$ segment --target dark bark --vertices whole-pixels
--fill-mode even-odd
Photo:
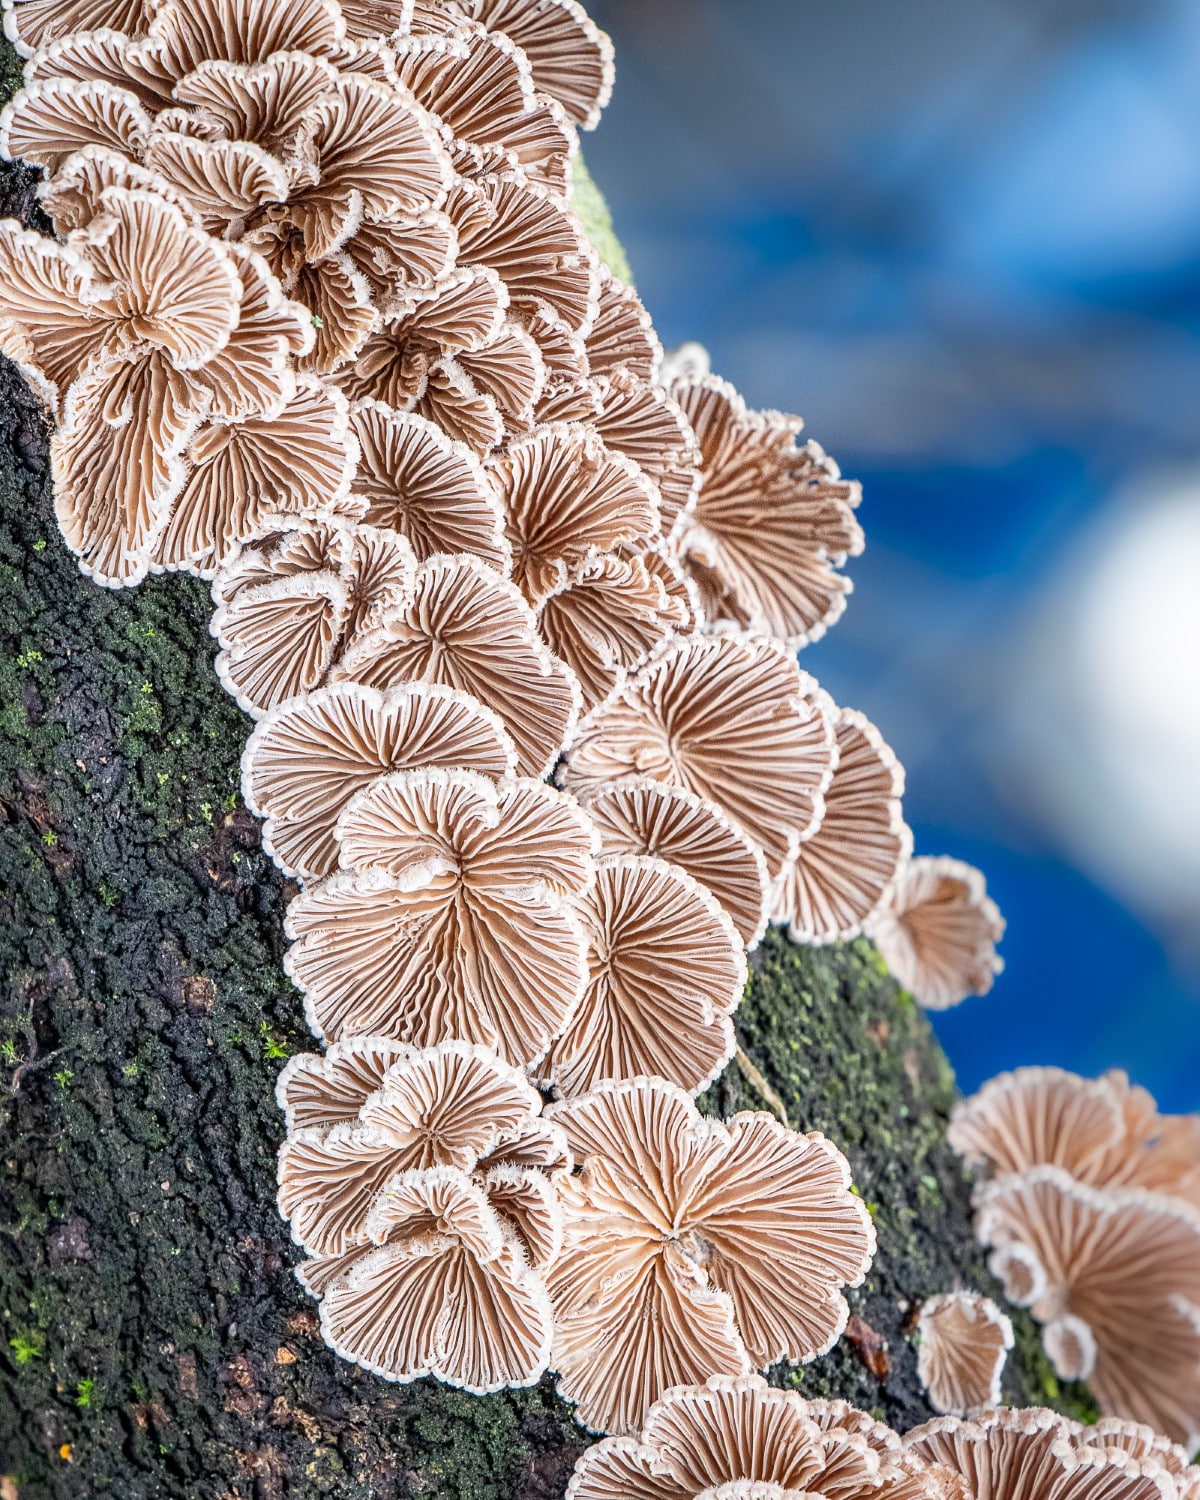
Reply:
[[[274,1209],[274,1161],[282,1125],[271,1092],[283,1056],[309,1046],[298,997],[280,970],[287,885],[260,851],[257,826],[238,798],[238,760],[250,726],[214,678],[208,587],[188,577],[157,578],[136,591],[108,592],[83,579],[59,538],[52,513],[44,419],[19,377],[5,361],[0,371],[0,1125],[0,1469],[24,1500],[76,1497],[452,1497],[456,1500],[532,1500],[559,1496],[584,1438],[546,1380],[538,1389],[475,1400],[428,1382],[397,1388],[353,1369],[320,1344],[313,1307],[290,1275],[297,1253]],[[988,1285],[970,1235],[968,1185],[943,1136],[954,1082],[922,1015],[885,974],[868,944],[812,953],[773,937],[763,946],[739,1021],[742,1040],[800,1128],[823,1128],[847,1150],[880,1232],[879,1257],[854,1309],[886,1347],[886,1377],[865,1333],[806,1370],[776,1375],[808,1392],[842,1394],[904,1427],[929,1415],[917,1387],[908,1317],[922,1296],[958,1285]],[[1012,1395],[1040,1401],[1057,1394],[1026,1322],[1019,1359],[1010,1362]],[[721,1112],[761,1104],[734,1066],[705,1102]],[[9,213],[30,213],[30,175],[10,167],[1,185]]]

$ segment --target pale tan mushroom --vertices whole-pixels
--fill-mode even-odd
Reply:
[[[400,607],[411,598],[416,576],[416,560],[403,536],[364,524],[315,519],[289,525],[284,517],[275,517],[273,529],[247,547],[239,548],[216,575],[213,595],[219,606],[209,628],[222,647],[216,663],[217,675],[242,708],[256,718],[290,698],[314,690],[335,679],[335,667],[380,610]]]
[[[592,376],[612,376],[623,371],[642,381],[655,382],[664,355],[650,316],[634,288],[621,281],[602,266],[599,272],[599,299],[597,315],[586,341],[586,355]]]
[[[518,0],[458,0],[458,8],[491,30],[506,33],[528,58],[537,89],[560,102],[572,119],[586,129],[594,128],[611,94],[614,76],[613,48],[609,37],[594,24],[577,0],[552,0],[532,8]]]
[[[22,57],[30,57],[56,39],[79,32],[108,29],[134,36],[144,32],[151,18],[152,6],[145,0],[3,0],[4,32]]]
[[[776,888],[774,920],[787,923],[791,941],[816,945],[848,940],[860,934],[912,852],[912,836],[901,811],[905,773],[873,724],[858,712],[840,708],[834,712],[838,752],[837,766],[825,796],[825,814],[817,830],[804,842]]]
[[[1007,1356],[1015,1341],[1010,1319],[987,1297],[969,1292],[955,1292],[928,1298],[921,1305],[917,1326],[919,1337],[918,1374],[931,1406],[937,1413],[965,1416],[1000,1403],[1000,1382]]]
[[[690,420],[702,451],[700,494],[680,537],[679,547],[702,583],[711,578],[704,604],[710,615],[777,636],[796,648],[818,639],[843,611],[851,582],[839,571],[847,558],[862,552],[863,536],[853,512],[860,499],[859,485],[842,480],[836,467],[815,443],[799,446],[800,419],[748,411],[742,398],[726,383],[711,377],[697,381],[678,381],[669,389]]]
[[[1131,1085],[1126,1074],[1115,1069],[1092,1081],[1053,1067],[1027,1067],[990,1079],[975,1095],[955,1106],[947,1140],[974,1168],[986,1167],[999,1176],[1042,1164],[1062,1167],[1077,1180],[1098,1187],[1137,1186],[1189,1199],[1200,1208],[1200,1115],[1160,1116],[1148,1091]]]
[[[849,1316],[842,1288],[861,1283],[875,1250],[874,1228],[862,1202],[851,1194],[849,1164],[823,1135],[798,1135],[764,1114],[739,1114],[725,1124],[701,1117],[688,1094],[658,1078],[601,1085],[590,1095],[548,1108],[547,1115],[562,1126],[582,1174],[560,1184],[565,1217],[563,1250],[547,1275],[555,1312],[555,1359],[561,1395],[577,1404],[577,1417],[585,1426],[620,1433],[640,1431],[651,1405],[669,1388],[718,1374],[741,1375],[785,1357],[806,1361],[831,1348]]]
[[[593,830],[573,802],[539,782],[519,780],[499,786],[473,773],[420,770],[385,777],[350,802],[337,825],[342,870],[299,896],[289,909],[287,931],[294,942],[285,967],[306,996],[306,1012],[315,1034],[330,1041],[353,1035],[384,1035],[422,1046],[457,1037],[492,1047],[513,1064],[532,1064],[567,1023],[587,982],[587,939],[572,906],[593,878]]]
[[[582,1454],[567,1490],[567,1500],[790,1500],[806,1493],[844,1500],[954,1500],[937,1471],[904,1452],[897,1434],[844,1402],[806,1401],[796,1391],[775,1389],[757,1374],[737,1377],[712,1376],[702,1385],[682,1386],[666,1392],[651,1407],[639,1438],[607,1438]]]
[[[691,623],[686,601],[669,592],[662,572],[655,569],[648,554],[629,556],[595,551],[570,568],[563,582],[539,604],[536,624],[549,647],[570,667],[582,686],[584,710],[591,711],[624,684],[630,671],[635,670],[677,632],[685,631]]]
[[[513,578],[531,604],[536,606],[568,581],[571,568],[585,560],[593,549],[606,553],[620,546],[652,541],[658,530],[658,502],[654,485],[631,460],[608,449],[593,430],[579,426],[555,425],[537,429],[528,437],[512,443],[494,458],[491,473],[505,508],[507,534],[513,550]]]
[[[611,700],[585,719],[566,759],[565,783],[586,801],[608,783],[632,776],[647,777],[685,788],[716,804],[764,851],[770,875],[775,878],[794,857],[800,842],[819,825],[836,758],[834,729],[825,698],[785,651],[769,640],[728,636],[688,636],[674,643]]]
[[[323,1094],[326,1113],[330,1086],[342,1118],[290,1128],[279,1154],[279,1206],[298,1243],[315,1255],[339,1255],[364,1239],[367,1219],[384,1185],[400,1172],[443,1166],[471,1174],[508,1141],[540,1124],[541,1100],[522,1075],[486,1049],[453,1040],[422,1051],[369,1037],[357,1043],[337,1043],[332,1063],[312,1055],[291,1061],[276,1090],[292,1116],[295,1112],[294,1095],[310,1102]],[[517,1166],[515,1170],[535,1173],[531,1194],[550,1183],[540,1168]],[[480,1186],[503,1167],[493,1159],[477,1178]],[[518,1179],[509,1177],[504,1188],[505,1199],[513,1199]]]
[[[745,947],[755,948],[766,928],[769,881],[764,858],[754,842],[714,804],[685,789],[650,780],[629,779],[599,790],[586,805],[599,834],[604,855],[652,855],[680,867],[712,893],[732,920]]]
[[[665,390],[624,371],[594,378],[599,414],[593,422],[607,446],[632,458],[654,482],[659,493],[661,529],[669,538],[682,518],[693,509],[699,492],[701,453],[691,423],[681,407]]]
[[[1158,1463],[1140,1463],[1114,1447],[1092,1447],[1089,1429],[1048,1409],[992,1409],[969,1421],[944,1415],[909,1431],[903,1440],[907,1451],[962,1485],[965,1500],[1088,1500],[1181,1500],[1179,1488],[1166,1469]]]
[[[366,508],[361,499],[350,500],[350,490],[358,459],[358,444],[351,431],[347,404],[339,392],[312,377],[301,377],[290,400],[274,413],[251,416],[237,422],[215,421],[203,424],[185,452],[187,477],[173,505],[170,520],[155,545],[154,562],[165,569],[184,569],[211,578],[236,545],[254,535],[272,515],[300,516],[340,510],[360,519]]]
[[[594,322],[598,303],[598,258],[576,216],[554,195],[534,185],[503,178],[472,182],[460,178],[451,190],[445,206],[458,234],[460,263],[486,265],[495,269],[506,283],[514,309],[523,314],[549,305],[572,333],[585,333]]]
[[[988,1265],[1004,1281],[1008,1298],[1028,1305],[1042,1325],[1045,1348],[1064,1378],[1086,1380],[1105,1414],[1151,1425],[1191,1450],[1200,1445],[1200,1211],[1183,1201],[1137,1188],[1100,1189],[1078,1182],[1059,1166],[1041,1166],[1004,1176],[978,1189],[976,1231],[980,1241],[994,1250]]]
[[[376,402],[360,402],[353,409],[352,421],[362,455],[353,490],[367,500],[366,520],[404,534],[422,562],[437,554],[470,553],[508,576],[512,552],[505,534],[503,505],[480,462],[466,446],[447,437],[432,423],[414,414],[399,414]]]
[[[582,695],[573,673],[541,642],[534,617],[518,590],[476,557],[436,555],[421,565],[410,596],[393,608],[379,611],[372,626],[347,651],[333,675],[383,689],[408,681],[434,682],[469,693],[500,715],[516,749],[520,774],[542,777],[552,769],[577,723]]]
[[[356,1123],[362,1105],[380,1086],[392,1064],[415,1055],[412,1049],[390,1039],[367,1037],[331,1044],[324,1054],[300,1053],[290,1058],[278,1076],[275,1093],[280,1108],[285,1112],[288,1136],[307,1130]]]
[[[604,1081],[648,1075],[662,1076],[695,1096],[720,1073],[735,1050],[732,1016],[745,986],[747,970],[742,941],[715,897],[682,869],[650,857],[623,855],[601,861],[593,889],[576,906],[588,935],[588,984],[580,1004],[539,1070],[564,1097],[576,1097]]]
[[[958,1005],[967,995],[987,995],[1004,963],[995,950],[1006,925],[995,903],[987,896],[984,878],[976,868],[948,857],[919,857],[909,862],[867,924],[867,931],[896,979],[926,1008],[938,1010]]]
[[[406,684],[383,693],[352,683],[337,683],[281,705],[261,720],[247,744],[242,763],[243,792],[249,809],[265,819],[263,845],[284,871],[310,878],[330,873],[338,865],[334,827],[343,808],[355,794],[392,770],[415,766],[462,768],[494,776],[508,775],[515,767],[515,752],[498,717],[466,694],[428,684]]]

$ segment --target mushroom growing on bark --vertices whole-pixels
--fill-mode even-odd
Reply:
[[[850,1192],[849,1164],[835,1146],[820,1134],[799,1135],[765,1114],[741,1113],[726,1123],[701,1117],[687,1093],[659,1078],[602,1084],[593,1093],[549,1108],[547,1116],[563,1127],[581,1174],[560,1184],[565,1219],[563,1249],[547,1276],[555,1312],[554,1357],[561,1395],[577,1405],[577,1418],[587,1427],[623,1434],[640,1431],[652,1403],[674,1385],[699,1381],[713,1374],[742,1375],[785,1358],[807,1361],[833,1347],[849,1317],[843,1289],[862,1283],[875,1250],[875,1232],[865,1205]]]
[[[321,1333],[337,1353],[389,1379],[406,1382],[428,1374],[476,1393],[535,1382],[548,1361],[551,1311],[542,1275],[560,1240],[562,1215],[553,1190],[554,1179],[571,1166],[563,1134],[540,1117],[540,1098],[521,1075],[486,1049],[452,1041],[424,1051],[366,1039],[333,1047],[324,1059],[306,1055],[292,1059],[279,1078],[278,1095],[289,1116],[289,1134],[279,1154],[279,1208],[310,1257],[297,1270],[302,1284],[321,1299]]]
[[[970,994],[981,995],[990,992],[996,975],[1004,968],[995,948],[1004,934],[1005,922],[994,902],[987,896],[984,878],[978,870],[955,859],[922,857],[911,860],[867,923],[867,931],[896,979],[926,1008],[938,1010],[955,1006]]]
[[[966,1416],[1000,1403],[1000,1378],[1014,1339],[1011,1321],[988,1297],[968,1292],[954,1292],[927,1299],[921,1305],[917,1327],[920,1339],[918,1374],[933,1409],[939,1413]]]

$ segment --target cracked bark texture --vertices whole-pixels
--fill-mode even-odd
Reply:
[[[256,823],[239,801],[239,759],[250,725],[215,680],[208,586],[187,577],[156,578],[137,590],[110,593],[83,579],[59,538],[53,515],[44,417],[12,366],[0,366],[0,1279],[0,1496],[7,1500],[330,1497],[341,1499],[549,1500],[560,1495],[585,1438],[546,1379],[538,1388],[476,1400],[429,1382],[393,1387],[340,1361],[320,1343],[314,1309],[290,1274],[298,1254],[274,1208],[274,1156],[283,1131],[272,1090],[284,1057],[310,1046],[298,997],[280,970],[288,885],[261,852]],[[924,1019],[865,943],[815,953],[771,936],[760,951],[739,1020],[740,1039],[799,1129],[825,1129],[847,1152],[879,1230],[880,1250],[868,1283],[854,1296],[854,1338],[805,1370],[777,1369],[774,1378],[812,1394],[842,1394],[903,1428],[930,1415],[918,1387],[911,1324],[921,1297],[962,1285],[995,1291],[970,1236],[969,1184],[943,1137],[954,1081]],[[1008,1395],[1086,1412],[1083,1393],[1058,1389],[1022,1314]],[[721,1113],[763,1105],[734,1066],[702,1102]],[[0,214],[32,217],[31,174],[0,169]]]

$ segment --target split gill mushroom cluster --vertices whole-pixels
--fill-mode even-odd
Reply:
[[[909,1500],[970,1491],[944,1459],[936,1473],[862,1414],[770,1395],[754,1371],[829,1350],[875,1252],[874,1229],[835,1144],[756,1113],[706,1120],[693,1099],[730,1061],[747,957],[772,920],[809,945],[870,934],[901,980],[933,1007],[991,988],[1003,923],[976,870],[913,857],[898,760],[868,719],[836,705],[796,660],[845,610],[860,494],[791,416],[750,410],[693,345],[667,360],[636,292],[604,266],[570,204],[580,130],[595,126],[612,87],[612,45],[573,0],[3,0],[7,32],[27,59],[25,85],[0,116],[0,149],[44,169],[38,195],[55,235],[0,224],[0,345],[46,402],[58,523],[85,573],[114,589],[172,570],[211,579],[219,679],[255,723],[243,760],[243,790],[273,860],[301,886],[287,913],[288,965],[323,1051],[292,1059],[278,1081],[288,1134],[279,1156],[279,1206],[307,1257],[298,1271],[335,1351],[392,1381],[434,1376],[474,1393],[533,1383],[552,1368],[585,1426],[618,1434],[583,1463],[572,1493],[761,1497],[892,1488]],[[687,1420],[765,1423],[789,1455],[769,1474],[773,1437],[699,1467],[661,1434]],[[1113,1495],[1184,1494],[1138,1481]]]

